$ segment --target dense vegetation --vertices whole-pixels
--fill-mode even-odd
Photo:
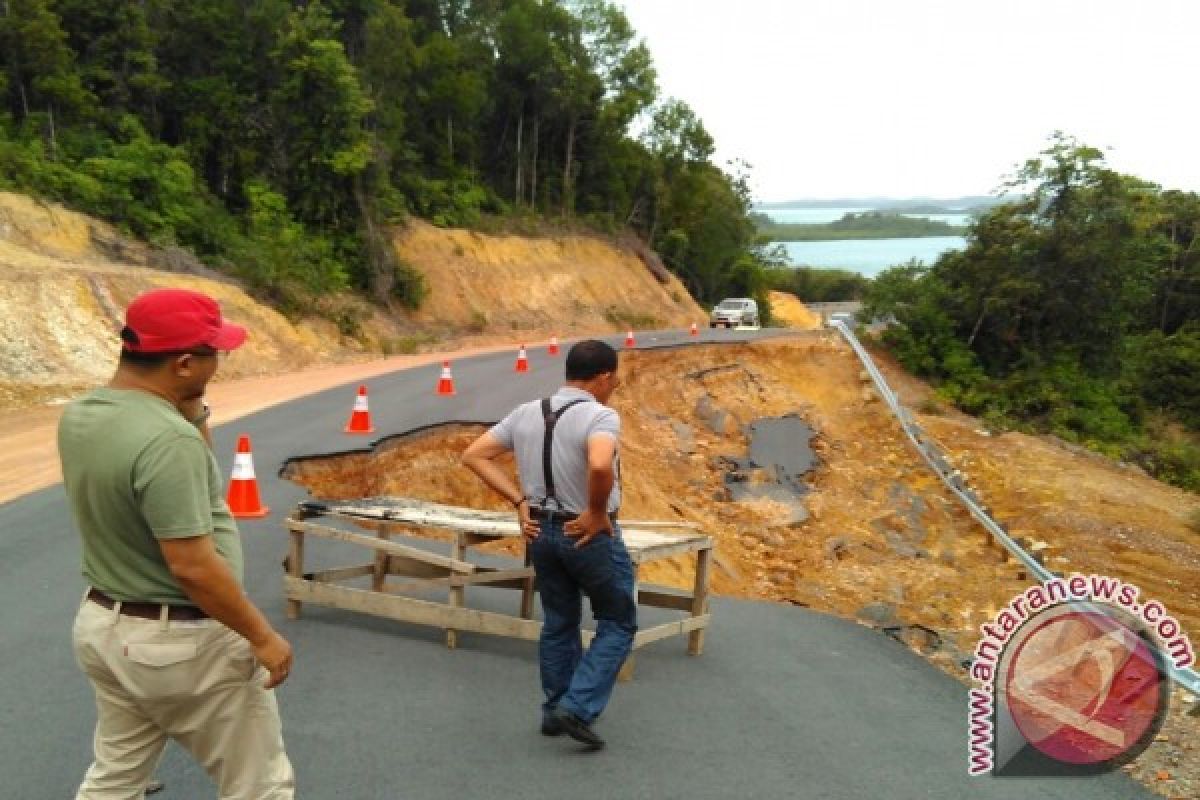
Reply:
[[[790,293],[806,302],[836,302],[863,301],[872,281],[861,274],[850,270],[801,267],[773,266],[767,269],[766,280],[769,288]]]
[[[868,312],[897,318],[883,338],[907,367],[937,382],[944,397],[996,424],[1047,431],[1142,465],[1163,479],[1200,491],[1200,240],[1200,195],[1161,188],[1106,168],[1102,153],[1057,133],[1041,156],[1027,161],[1010,187],[1025,192],[1023,200],[991,209],[969,227],[966,250],[947,252],[931,267],[911,264],[883,272],[868,292]]]
[[[906,216],[898,213],[874,211],[845,213],[840,219],[825,224],[795,224],[773,223],[767,215],[755,214],[754,219],[758,223],[760,239],[767,241],[815,241],[953,236],[964,234],[966,228],[938,220]]]
[[[247,280],[287,308],[305,308],[314,298],[350,286],[381,301],[421,302],[422,278],[395,259],[384,229],[410,212],[444,225],[482,225],[485,215],[519,220],[538,216],[603,230],[632,229],[653,246],[699,300],[763,294],[762,268],[755,254],[746,180],[712,165],[713,141],[691,109],[677,100],[659,100],[652,60],[619,7],[603,0],[0,0],[0,186],[26,191],[99,215],[155,242],[181,244]]]

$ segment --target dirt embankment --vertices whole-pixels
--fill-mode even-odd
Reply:
[[[125,305],[138,294],[153,287],[184,286],[216,296],[228,317],[251,328],[249,344],[233,354],[222,368],[221,380],[291,372],[320,364],[356,361],[394,353],[540,339],[551,334],[563,336],[703,322],[704,314],[673,275],[652,272],[654,255],[596,237],[570,235],[532,239],[439,229],[417,220],[394,234],[397,255],[424,274],[432,291],[419,312],[374,308],[348,297],[335,299],[360,320],[360,331],[346,336],[331,322],[318,316],[292,320],[257,302],[236,283],[205,267],[181,249],[156,249],[125,237],[104,222],[22,195],[0,192],[0,410],[60,401],[107,379],[116,360],[117,334]]]
[[[957,658],[972,651],[979,628],[1031,580],[1020,564],[1010,560],[917,456],[886,407],[877,400],[848,347],[832,334],[820,334],[804,340],[625,354],[623,385],[612,403],[622,413],[623,517],[693,521],[715,536],[726,569],[713,576],[714,588],[722,594],[781,600],[850,616],[883,613],[898,621],[935,630],[945,655]],[[940,442],[1014,536],[1044,543],[1048,567],[1056,570],[1097,572],[1122,577],[1169,605],[1188,630],[1200,630],[1200,540],[1187,526],[1186,513],[1200,504],[1195,497],[1103,459],[1077,454],[1056,441],[1017,433],[989,436],[974,419],[947,412],[942,415],[917,414],[921,425]],[[323,499],[399,494],[459,505],[504,509],[504,505],[457,462],[462,450],[481,428],[454,426],[385,441],[375,453],[299,462],[289,476]],[[818,457],[802,513],[769,498],[733,502],[724,481],[734,459],[746,457],[749,422],[787,414],[800,415],[816,432],[813,448]],[[648,564],[646,580],[684,586],[690,578],[682,561]],[[886,367],[906,403],[919,403],[928,391]]]
[[[1021,565],[1011,560],[922,462],[840,338],[828,332],[793,341],[624,354],[623,385],[612,402],[622,415],[623,509],[626,519],[690,520],[715,537],[720,566],[711,578],[718,594],[781,601],[825,611],[896,631],[909,645],[961,679],[966,676],[960,663],[973,652],[982,625],[1032,582]],[[920,424],[944,449],[1014,536],[1042,543],[1047,565],[1056,572],[1113,575],[1140,586],[1144,597],[1160,599],[1193,636],[1200,630],[1200,539],[1186,524],[1200,500],[1132,469],[1070,449],[1056,440],[1013,433],[990,435],[972,418],[948,411],[916,415]],[[454,425],[385,441],[374,453],[298,462],[288,476],[326,500],[395,493],[474,508],[508,509],[458,462],[463,449],[483,428]],[[767,499],[732,501],[724,476],[748,453],[747,426],[758,418],[797,414],[817,433],[812,444],[818,459],[799,513],[794,505]],[[1200,784],[1200,752],[1189,742],[1195,719],[1185,716],[1181,692],[1159,741],[1128,770],[1167,797],[1181,797]],[[887,378],[910,409],[935,408],[929,389],[881,357]],[[643,567],[642,580],[683,587],[691,584],[690,564],[680,559]]]
[[[654,268],[655,257],[648,251],[590,236],[566,235],[540,239],[487,235],[465,230],[445,230],[414,220],[395,237],[397,255],[424,274],[431,290],[429,301],[411,319],[422,328],[474,333],[509,334],[556,332],[559,336],[604,330],[685,327],[693,322],[704,324],[707,317],[674,275]]]

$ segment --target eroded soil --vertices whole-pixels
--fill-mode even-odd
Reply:
[[[723,595],[781,601],[857,619],[876,627],[894,627],[909,645],[963,680],[962,662],[975,648],[979,627],[1031,582],[1019,564],[1009,560],[921,461],[863,376],[849,348],[830,333],[815,333],[799,340],[628,354],[623,364],[624,384],[613,401],[623,420],[622,450],[625,518],[689,520],[716,538],[721,567],[712,576],[713,591]],[[1053,440],[1012,433],[988,435],[976,420],[949,412],[939,415],[917,414],[921,426],[940,442],[1012,534],[1045,545],[1046,564],[1056,571],[1110,574],[1139,585],[1144,597],[1161,599],[1190,632],[1200,631],[1200,538],[1186,527],[1185,515],[1200,504],[1197,498],[1103,459],[1081,454]],[[335,499],[383,494],[409,495],[450,504],[497,509],[506,507],[457,462],[460,452],[483,428],[459,426],[390,439],[373,454],[298,462],[290,475],[319,497]],[[745,457],[745,428],[753,419],[797,413],[817,432],[812,444],[821,462],[811,476],[805,514],[771,499],[731,502],[723,482],[728,456]],[[1183,717],[1179,701],[1159,742],[1129,769],[1167,796],[1192,796],[1197,758],[1190,741],[1196,718]],[[690,580],[690,564],[678,561],[647,565],[642,580],[684,587]],[[925,407],[928,391],[880,359],[908,408]]]

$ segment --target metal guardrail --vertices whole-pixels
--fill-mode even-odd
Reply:
[[[959,499],[972,515],[1005,549],[1025,566],[1043,584],[1057,577],[1009,536],[1004,527],[992,518],[978,496],[967,484],[961,473],[953,468],[936,444],[926,438],[922,429],[915,423],[910,412],[903,407],[868,353],[851,330],[839,320],[828,323],[839,332],[852,348],[872,379],[881,397],[897,418],[904,432],[922,457],[939,478]],[[1163,660],[1173,681],[1198,699],[1191,713],[1200,713],[1200,674],[1191,668],[1179,669],[1164,655]],[[1079,604],[1087,608],[1094,604]]]

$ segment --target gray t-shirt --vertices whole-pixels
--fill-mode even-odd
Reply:
[[[562,387],[551,398],[551,409],[556,411],[572,400],[580,398],[586,401],[573,406],[560,417],[555,427],[551,458],[556,496],[563,510],[578,513],[587,507],[587,439],[599,435],[619,440],[620,418],[616,411],[600,403],[589,392],[571,387]],[[539,399],[520,405],[491,429],[491,433],[506,447],[514,452],[523,493],[536,506],[543,505],[546,495],[546,487],[543,475],[543,445],[545,426]],[[610,513],[618,511],[620,504],[619,476],[608,498],[607,509]]]

